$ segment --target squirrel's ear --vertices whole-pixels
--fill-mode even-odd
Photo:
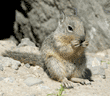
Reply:
[[[65,18],[66,18],[64,13],[65,12],[61,11],[59,21],[60,24],[64,22]]]

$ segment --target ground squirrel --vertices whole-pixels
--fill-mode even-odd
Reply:
[[[42,54],[40,60],[42,57],[42,59],[44,63],[44,69],[50,77],[51,78],[58,81],[62,83],[62,85],[66,87],[66,88],[70,88],[74,86],[73,84],[74,84],[73,82],[85,83],[89,81],[87,80],[81,79],[84,77],[85,73],[86,65],[86,61],[84,49],[88,46],[88,41],[85,40],[85,33],[84,29],[83,24],[78,17],[73,15],[69,16],[64,16],[66,15],[62,14],[60,19],[59,20],[57,29],[53,32],[47,37],[46,38],[43,42],[40,50]],[[23,56],[24,53],[20,53],[20,54],[16,52],[15,53],[10,51],[8,51],[2,55],[6,56],[11,57],[19,60],[23,62],[23,59],[19,59],[22,58],[28,58],[29,55],[27,55]],[[30,56],[29,59],[25,59],[25,61],[28,60],[26,61],[30,60],[32,64],[34,62],[32,58],[37,59],[39,58],[35,56]],[[21,54],[23,55],[20,55]]]

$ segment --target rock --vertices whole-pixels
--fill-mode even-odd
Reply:
[[[96,66],[100,66],[101,64],[101,59],[97,57],[95,57],[92,63],[92,67]]]
[[[47,86],[45,86],[39,85],[40,89],[51,89]]]
[[[11,47],[16,47],[16,45],[13,41],[9,40],[10,41],[6,40],[0,40],[0,51],[1,49],[0,54],[0,59],[2,56],[1,55],[7,50],[13,48]]]
[[[109,56],[107,55],[105,55],[105,58],[109,58]]]
[[[1,93],[0,96],[5,96],[5,93]]]
[[[30,68],[30,64],[26,63],[25,66],[28,68]]]
[[[104,78],[103,76],[105,75],[105,69],[104,69],[106,66],[106,64],[104,65],[105,64],[101,65],[101,63],[102,63],[100,58],[96,57],[91,57],[93,56],[86,55],[87,60],[86,65],[87,63],[87,68],[89,68],[92,73],[92,75],[100,75]]]
[[[12,73],[16,74],[19,72],[15,71]]]
[[[106,62],[102,62],[101,65],[104,69],[107,69],[108,68],[108,64]]]
[[[16,69],[14,70],[18,70],[20,65],[22,64],[18,61],[14,61],[17,63],[12,64],[11,68]]]
[[[18,45],[18,47],[29,46],[34,46],[35,48],[35,44],[28,39],[30,38],[24,38],[20,41],[22,42]]]
[[[93,75],[102,75],[100,76],[105,75],[105,71],[104,68],[103,68],[100,66],[94,66],[96,67],[92,67],[91,70]]]
[[[33,86],[34,85],[43,83],[43,81],[37,78],[32,77],[28,77],[25,81],[24,79],[24,83],[28,86]]]
[[[31,40],[37,45],[38,42],[42,42],[47,35],[55,30],[57,26],[57,17],[56,19],[58,11],[59,10],[55,11],[56,8],[53,7],[49,8],[51,7],[43,2],[35,3],[36,2],[32,3],[36,5],[33,8],[30,2],[26,1],[30,4],[30,8],[31,6],[32,8],[33,9],[28,12],[28,16],[29,18],[25,18],[25,17],[21,12],[17,11],[16,16],[17,19],[14,25],[15,35],[17,38],[17,40],[21,41],[22,37],[27,37],[31,39],[29,40]],[[26,2],[22,1],[23,2],[25,7],[28,9],[25,5],[25,3]],[[18,25],[20,28],[20,30],[19,30]],[[50,26],[49,28],[46,26]],[[39,8],[39,10],[36,9]],[[18,31],[20,31],[19,34]],[[32,0],[31,2],[33,2]],[[43,7],[43,11],[42,9]],[[47,12],[48,10],[48,14]],[[28,19],[30,18],[30,20]],[[32,24],[32,28],[31,26]],[[22,33],[23,31],[23,35]],[[17,36],[17,32],[18,34]]]
[[[101,78],[106,79],[106,76],[105,75],[101,75]]]
[[[0,81],[4,80],[5,77],[0,77]]]
[[[21,92],[22,96],[29,96],[27,92]]]
[[[30,96],[37,96],[35,94],[31,94]]]
[[[18,69],[21,64],[20,61],[18,61],[8,57],[2,57],[1,55],[0,59],[0,63],[1,63],[3,67],[10,67],[16,70]]]
[[[28,96],[37,96],[34,94],[30,94],[32,95],[25,95]]]
[[[92,66],[92,62],[94,59],[92,56],[86,55],[86,62],[87,68],[91,68]]]
[[[84,24],[88,39],[90,43],[87,49],[88,52],[94,52],[101,51],[105,49],[110,48],[110,43],[107,41],[110,41],[110,6],[109,0],[86,0],[88,1],[82,0],[70,0],[72,1],[65,0],[61,1],[57,0],[41,0],[36,2],[35,0],[31,0],[31,3],[29,0],[25,1],[27,2],[23,1],[22,2],[24,5],[20,4],[20,6],[25,13],[25,16],[23,12],[16,11],[16,18],[14,25],[14,30],[15,36],[19,42],[20,42],[23,37],[29,38],[37,45],[39,42],[40,46],[45,37],[55,30],[58,24],[58,20],[60,13],[61,9],[66,15],[77,15],[81,19]],[[26,6],[28,2],[29,6],[30,5],[29,11],[27,13],[28,6]]]
[[[5,82],[9,82],[13,83],[15,80],[15,78],[13,77],[8,77],[4,79]]]
[[[4,69],[1,63],[0,65],[0,70],[3,71]]]
[[[103,52],[99,52],[97,53],[96,54],[96,55],[104,57],[107,56],[105,57],[109,56],[107,55]]]

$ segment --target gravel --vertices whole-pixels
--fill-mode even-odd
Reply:
[[[24,83],[28,86],[33,86],[34,85],[43,83],[43,81],[37,78],[33,77],[28,77],[25,81],[24,79]]]
[[[29,38],[24,38],[23,40],[22,38],[20,45],[19,43],[18,47],[29,46],[34,46],[35,48],[35,44],[32,42],[31,42]]]
[[[24,65],[28,68],[30,68],[30,64],[29,65],[28,63]]]
[[[8,57],[4,57],[0,56],[0,65],[2,65],[1,68],[1,70],[3,70],[2,67],[3,66],[4,67],[11,67],[13,69],[18,70],[19,68],[20,65],[21,67],[21,62]]]
[[[0,70],[3,71],[4,69],[1,63],[0,65]]]

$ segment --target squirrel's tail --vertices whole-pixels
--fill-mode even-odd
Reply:
[[[5,51],[5,53],[1,54],[5,57],[9,57],[19,61],[23,63],[28,63],[35,66],[36,65],[37,65],[43,68],[44,67],[44,63],[41,55],[39,55],[32,53],[28,53],[24,52],[23,54],[23,52],[9,51]]]

